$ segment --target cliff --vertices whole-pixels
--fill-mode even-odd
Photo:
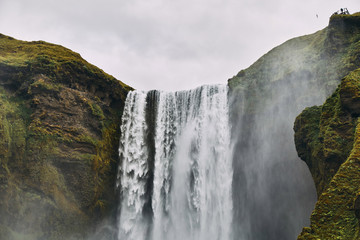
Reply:
[[[342,78],[341,82],[333,94],[327,99],[323,105],[306,108],[296,119],[294,126],[296,148],[301,159],[305,161],[311,172],[318,192],[318,200],[311,216],[311,226],[304,229],[298,239],[359,239],[360,203],[359,198],[360,187],[359,148],[359,125],[360,107],[359,103],[360,89],[360,69],[355,69]],[[349,37],[355,39],[355,44],[349,49],[354,52],[360,48],[360,15],[356,13],[353,17],[343,16],[332,16],[331,27],[345,29]],[[356,56],[354,60],[359,63],[360,58]]]
[[[41,41],[35,42],[26,42],[17,40],[0,34],[0,239],[68,239],[72,236],[81,239],[106,217],[111,216],[116,209],[117,201],[114,192],[118,158],[119,125],[126,94],[131,88],[82,59],[80,55],[60,46]]]
[[[230,94],[230,109],[234,147],[234,160],[233,199],[240,207],[234,206],[235,236],[246,233],[246,239],[294,239],[309,222],[303,220],[308,219],[314,205],[308,203],[316,200],[309,197],[312,193],[311,183],[307,182],[306,167],[310,170],[315,184],[318,200],[311,218],[311,228],[305,228],[299,239],[333,239],[337,236],[341,239],[353,239],[357,237],[358,221],[355,217],[354,200],[359,191],[356,171],[356,132],[359,101],[356,97],[358,86],[356,80],[360,63],[360,13],[349,15],[331,15],[328,27],[313,34],[292,39],[270,51],[248,68],[241,71],[229,80]],[[335,91],[323,106],[307,108],[296,120],[295,129],[296,152],[293,148],[294,142],[293,121],[304,108],[315,105],[321,105],[330,94]],[[295,155],[300,156],[307,165],[303,164]],[[334,91],[342,78],[342,86]],[[340,185],[344,185],[346,189],[340,190]],[[249,228],[236,228],[245,225]],[[344,208],[348,211],[342,215]],[[295,210],[302,209],[302,213]],[[246,218],[248,222],[242,221]]]
[[[319,94],[319,90],[327,95],[333,92],[341,79],[353,70],[358,69],[360,55],[359,44],[360,30],[359,26],[360,18],[360,13],[356,13],[351,15],[333,15],[330,19],[328,27],[313,34],[302,36],[289,40],[268,52],[248,68],[240,71],[237,75],[227,81],[234,99],[233,103],[239,102],[237,98],[244,96],[251,99],[248,104],[242,106],[247,112],[253,113],[255,109],[262,110],[267,106],[264,100],[276,94],[278,90],[289,84],[293,87],[301,89],[305,83],[312,85],[308,92],[301,95],[295,91],[294,99],[301,99],[308,104],[313,105],[313,101],[323,101],[322,97],[316,98]]]
[[[360,150],[360,127],[358,119],[360,112],[359,99],[360,101],[360,68],[349,74],[343,79],[333,95],[327,99],[323,105],[306,108],[296,119],[294,126],[296,147],[300,157],[305,161],[312,173],[318,192],[318,200],[314,210],[311,216],[311,224],[309,228],[305,228],[298,239],[359,239],[359,223],[360,217],[359,213],[360,167],[359,148]]]

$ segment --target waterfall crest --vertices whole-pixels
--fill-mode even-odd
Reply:
[[[157,91],[144,92],[140,91],[134,91],[129,93],[126,101],[122,120],[119,152],[121,161],[118,177],[118,186],[121,186],[121,203],[118,239],[139,240],[193,239],[200,240],[210,239],[219,240],[231,239],[232,213],[233,206],[231,192],[233,175],[230,145],[230,134],[228,104],[228,90],[226,85],[216,85],[214,86],[203,86],[193,90],[169,93]]]

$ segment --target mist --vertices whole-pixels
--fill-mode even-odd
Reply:
[[[169,92],[151,91],[146,93],[140,91],[130,92],[126,102],[121,129],[123,133],[120,142],[120,156],[122,164],[119,170],[119,184],[121,191],[121,207],[118,219],[118,239],[139,240],[151,239],[155,240],[179,239],[202,240],[211,239],[226,240],[231,238],[232,207],[231,188],[232,175],[231,160],[229,153],[230,137],[227,101],[227,85],[216,85],[214,86],[203,86],[189,91]]]
[[[311,213],[317,199],[315,186],[307,166],[297,155],[294,142],[293,122],[296,116],[306,107],[322,103],[333,87],[326,88],[326,84],[320,81],[321,77],[317,76],[312,69],[311,62],[307,61],[309,53],[298,51],[292,47],[292,42],[290,41],[280,49],[276,49],[270,53],[283,61],[269,61],[263,60],[264,65],[253,74],[245,72],[239,83],[244,88],[235,89],[230,95],[230,110],[232,130],[233,164],[234,176],[232,185],[234,208],[234,239],[254,240],[289,239],[296,239],[303,227],[309,226]],[[266,75],[262,77],[260,72],[266,69]],[[326,61],[325,56],[321,61]]]
[[[313,57],[315,46],[306,44],[298,45],[298,40],[294,39],[275,49],[255,63],[253,67],[241,72],[229,81],[230,91],[225,85],[203,86],[193,90],[174,92],[152,91],[147,92],[137,91],[128,93],[121,125],[120,161],[118,177],[119,207],[115,221],[102,225],[91,239],[112,239],[207,239],[229,240],[296,239],[303,227],[308,226],[311,214],[317,198],[314,184],[308,168],[304,162],[298,158],[293,137],[293,123],[296,116],[306,107],[322,103],[328,94],[334,90],[336,83],[325,81],[327,74],[333,79],[340,79],[341,72],[322,72],[315,69],[334,62],[331,55],[319,54]],[[313,35],[321,38],[326,36],[326,31],[321,31]],[[305,42],[313,37],[305,37],[301,40]],[[317,66],[314,62],[321,62]]]
[[[324,30],[310,36],[291,40],[270,52],[248,69],[240,72],[229,81],[226,104],[211,108],[212,104],[223,102],[215,97],[224,86],[204,86],[194,90],[168,93],[155,91],[130,93],[125,109],[122,126],[123,138],[120,145],[120,154],[123,164],[120,168],[121,204],[118,219],[118,239],[177,239],[176,237],[191,239],[238,239],[242,240],[283,239],[296,239],[303,227],[310,225],[310,216],[317,198],[315,186],[308,168],[304,162],[298,158],[294,142],[293,122],[296,116],[306,107],[322,103],[328,94],[334,90],[336,82],[323,80],[329,75],[329,79],[340,79],[341,73],[334,70],[325,73],[316,69],[330,63],[335,64],[331,55],[314,53],[323,42],[317,41],[312,45],[312,38],[325,39],[328,33]],[[229,189],[231,201],[219,197],[227,195],[219,189]],[[220,135],[227,132],[230,138],[227,143],[219,141],[225,137]],[[228,163],[226,171],[215,164],[219,162]],[[220,201],[228,203],[224,205],[213,204]],[[229,216],[225,220],[215,216]],[[228,120],[219,118],[227,114]],[[227,177],[219,177],[225,172]],[[220,121],[221,125],[213,124]],[[204,95],[205,89],[209,92]]]
[[[243,86],[240,90],[236,88],[225,94],[230,98],[221,107],[211,108],[212,104],[223,102],[215,98],[222,87],[212,87],[204,86],[195,90],[171,93],[151,91],[146,94],[140,92],[130,93],[125,108],[122,126],[123,137],[120,146],[120,154],[123,164],[121,168],[121,208],[119,218],[119,232],[118,239],[222,239],[258,240],[265,239],[296,239],[303,227],[309,225],[309,217],[316,201],[316,192],[313,180],[305,163],[298,158],[293,139],[293,123],[296,116],[306,107],[323,101],[327,93],[327,89],[318,82],[318,78],[305,68],[311,66],[303,63],[306,55],[289,50],[286,45],[282,51],[276,51],[277,57],[285,59],[286,64],[284,68],[287,74],[278,71],[280,63],[270,61],[264,65],[269,75],[260,81],[244,76],[238,84]],[[227,193],[219,190],[227,189],[231,190],[231,201],[219,198]],[[231,134],[227,144],[221,133]],[[227,220],[221,218],[225,212],[232,214]],[[229,119],[220,121],[220,116],[228,115]],[[229,163],[223,169],[217,162]],[[214,204],[214,202],[227,202],[224,206]],[[217,126],[216,122],[227,123]]]
[[[265,100],[265,104],[269,106],[265,111],[252,115],[244,114],[237,119],[232,119],[236,130],[233,133],[234,153],[233,159],[234,175],[233,185],[234,219],[235,239],[295,239],[303,227],[309,225],[309,217],[316,201],[316,193],[313,181],[307,166],[297,156],[293,140],[293,120],[304,106],[294,101],[294,95],[300,92],[298,87],[292,88],[288,85],[282,85],[280,89],[273,89],[273,96]],[[242,100],[246,102],[246,97]]]

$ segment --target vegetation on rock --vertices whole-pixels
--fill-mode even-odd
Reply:
[[[40,41],[27,43],[0,34],[0,186],[0,239],[63,239],[73,236],[79,239],[85,238],[88,233],[101,219],[115,211],[117,200],[114,193],[114,187],[118,161],[119,124],[126,95],[131,88],[82,59],[79,55],[64,47]]]
[[[306,109],[297,117],[294,125],[295,135],[295,143],[299,155],[308,165],[313,177],[317,189],[318,197],[326,189],[330,181],[340,166],[347,158],[352,148],[355,125],[355,119],[346,111],[341,107],[341,87],[339,87],[332,96],[328,98],[322,107],[315,106]]]
[[[360,13],[349,15],[332,15],[328,27],[313,34],[292,39],[273,49],[248,68],[241,71],[235,76],[229,80],[232,124],[246,125],[246,131],[241,133],[243,136],[236,147],[248,148],[251,135],[263,126],[250,128],[258,116],[262,115],[272,117],[280,112],[282,117],[288,117],[287,113],[299,110],[298,114],[304,107],[323,103],[325,96],[330,96],[322,106],[307,107],[297,119],[294,126],[296,147],[299,155],[306,163],[313,177],[318,195],[318,201],[311,217],[311,227],[304,229],[299,239],[359,239],[359,222],[355,214],[360,208],[355,202],[360,194],[358,178],[359,174],[357,159],[358,137],[358,118],[360,114],[360,79],[359,75],[360,59]],[[241,172],[242,165],[234,165],[234,173]],[[337,88],[341,80],[341,85]]]
[[[296,146],[300,156],[308,165],[312,173],[318,192],[319,198],[311,217],[311,224],[309,228],[305,228],[298,239],[359,239],[359,223],[360,219],[357,215],[355,204],[360,191],[360,133],[359,116],[360,106],[353,103],[358,101],[360,92],[360,69],[357,69],[344,78],[335,93],[320,107],[314,107],[306,109],[297,118],[295,122],[295,138]]]

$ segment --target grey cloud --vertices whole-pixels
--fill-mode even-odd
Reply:
[[[80,53],[85,59],[132,86],[142,89],[157,88],[171,90],[190,88],[203,84],[222,83],[242,69],[247,67],[267,51],[290,38],[314,32],[327,26],[329,16],[340,7],[348,7],[351,12],[357,11],[358,0],[345,0],[340,2],[335,0],[306,0],[299,2],[280,0],[261,1],[257,0],[183,0],[174,1],[158,0],[137,0],[55,1],[35,0],[31,1],[11,0],[1,0],[0,5],[0,32],[17,38],[27,40],[43,40],[60,44]],[[318,14],[319,18],[314,17]]]

